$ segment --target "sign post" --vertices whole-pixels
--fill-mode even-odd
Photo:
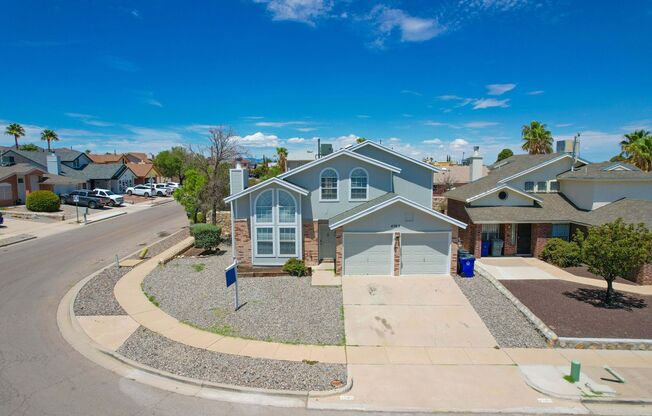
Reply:
[[[235,310],[237,311],[240,305],[239,304],[238,282],[237,275],[237,261],[226,268],[225,271],[226,286],[227,288],[234,284],[235,284]]]
[[[77,223],[79,223],[79,213],[78,208],[79,196],[77,195],[73,195],[73,202],[75,202],[76,208],[76,213]]]

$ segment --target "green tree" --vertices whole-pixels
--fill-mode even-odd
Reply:
[[[367,140],[365,139],[367,138],[362,137],[358,137],[356,140],[356,143],[361,143]]]
[[[41,140],[46,141],[47,141],[48,148],[48,152],[51,152],[51,142],[54,141],[58,141],[59,139],[57,133],[50,129],[46,129],[41,132]]]
[[[19,146],[19,150],[26,151],[39,151],[39,147],[36,145],[32,143],[28,143],[28,144],[21,145]]]
[[[613,296],[613,281],[618,277],[624,278],[637,271],[643,264],[652,260],[652,233],[642,224],[635,226],[631,224],[626,224],[620,218],[613,222],[590,228],[587,235],[582,243],[582,255],[584,263],[588,266],[589,271],[603,277],[607,283],[607,290],[605,296],[605,304],[610,304]]]
[[[278,165],[281,173],[286,172],[287,170],[287,160],[288,150],[284,147],[277,147],[276,150],[278,157]]]
[[[510,157],[514,155],[513,151],[510,149],[506,148],[502,150],[501,150],[497,157],[496,163],[497,162],[499,162]]]
[[[652,170],[652,136],[649,131],[641,130],[637,130],[632,133],[626,134],[624,135],[625,139],[620,143],[621,149],[620,157],[624,160],[633,164],[642,170],[647,172]]]
[[[621,151],[620,156],[623,158],[621,159],[626,161],[631,160],[632,155],[631,152],[631,146],[638,141],[650,136],[650,132],[643,129],[642,129],[623,135],[624,139],[620,143]]]
[[[184,173],[187,168],[188,153],[184,147],[177,146],[167,150],[161,151],[154,159],[154,165],[161,174],[166,177],[178,177],[181,184],[183,184],[184,179]]]
[[[547,154],[552,153],[553,149],[552,147],[553,139],[551,132],[547,130],[546,125],[537,121],[533,121],[528,125],[524,125],[522,128],[522,138],[523,140],[522,149],[526,151],[530,154]]]
[[[19,150],[18,139],[21,137],[25,136],[25,131],[23,127],[19,124],[15,123],[12,123],[7,126],[5,130],[5,134],[9,135],[14,136],[15,142],[15,148]]]
[[[277,165],[273,166],[272,167],[267,169],[267,171],[264,175],[259,178],[262,180],[266,180],[277,176],[283,173],[278,163]]]
[[[185,181],[183,185],[176,190],[173,194],[174,199],[183,205],[189,217],[192,217],[194,223],[196,223],[198,214],[201,207],[201,194],[206,184],[206,177],[201,174],[196,169],[189,169],[184,172]]]

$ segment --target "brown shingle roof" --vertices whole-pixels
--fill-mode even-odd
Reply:
[[[652,180],[652,172],[645,172],[633,165],[622,162],[602,162],[598,163],[594,163],[583,166],[573,171],[568,171],[558,175],[558,179],[596,179],[619,180],[634,180],[647,179]],[[604,170],[610,167],[619,164],[631,170]]]
[[[86,155],[95,163],[102,163],[100,164],[109,163],[117,163],[122,161],[124,157],[122,154],[104,154],[106,155],[94,154],[90,153]]]
[[[151,170],[154,169],[157,174],[158,174],[153,164],[147,163],[126,163],[127,167],[134,172],[134,174],[138,177],[146,177]]]

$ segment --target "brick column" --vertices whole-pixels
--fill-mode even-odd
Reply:
[[[652,263],[646,263],[638,269],[632,276],[626,279],[642,285],[652,285]]]
[[[470,230],[469,232],[470,236],[470,246],[469,250],[474,256],[477,259],[481,258],[481,252],[482,230],[482,224],[474,224],[469,226]]]
[[[343,230],[341,226],[335,230],[336,236],[336,249],[335,270],[335,274],[341,276],[343,269]]]
[[[400,276],[400,264],[401,250],[400,233],[396,231],[393,236],[394,254],[393,260],[393,264],[394,276]]]
[[[303,257],[304,261],[307,266],[317,266],[319,261],[318,254],[318,221],[303,221],[302,227],[303,231]]]
[[[458,227],[454,226],[452,228],[451,245],[450,249],[451,251],[451,258],[450,271],[451,275],[456,274],[457,272],[457,254],[459,238],[459,233],[460,231]]]
[[[552,234],[552,224],[548,223],[542,224],[532,224],[532,228],[531,233],[532,233],[531,240],[532,255],[535,257],[539,257],[547,241],[551,238]]]
[[[234,222],[234,229],[235,247],[233,247],[238,263],[243,266],[251,266],[252,262],[251,239],[249,221],[246,219],[236,219]]]
[[[517,254],[517,246],[514,244],[512,244],[512,230],[515,225],[510,223],[501,225],[504,241],[504,248],[503,254],[506,256],[513,256]]]

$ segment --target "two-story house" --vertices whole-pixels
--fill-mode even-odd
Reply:
[[[254,186],[248,187],[248,176],[243,168],[231,169],[231,195],[224,200],[231,204],[232,220],[233,255],[241,266],[278,266],[293,258],[303,259],[307,265],[313,266],[323,262],[334,262],[336,273],[342,275],[381,275],[446,274],[455,269],[458,229],[464,229],[466,224],[432,209],[433,174],[438,168],[409,157],[377,143],[366,141],[312,161]]]
[[[575,157],[568,152],[539,155],[515,155],[493,165],[488,175],[468,184],[449,191],[443,195],[448,198],[448,215],[469,225],[465,230],[460,231],[460,244],[478,258],[482,255],[482,243],[500,239],[505,243],[501,255],[526,255],[539,256],[547,240],[554,237],[569,239],[577,230],[606,223],[621,217],[626,223],[644,223],[652,230],[652,173],[643,171],[629,164],[614,162],[592,163]],[[652,284],[652,268],[647,264],[632,280]]]

